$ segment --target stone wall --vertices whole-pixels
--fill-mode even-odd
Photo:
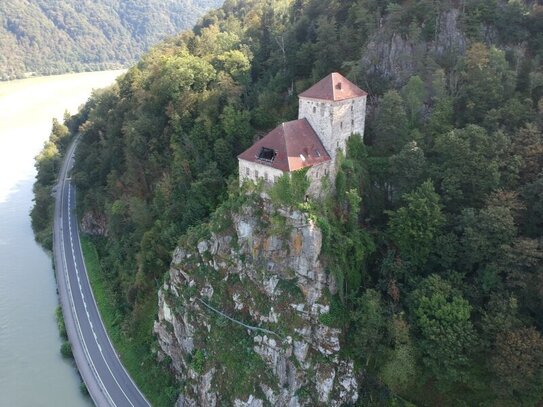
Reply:
[[[363,138],[364,134],[366,107],[366,96],[358,98],[335,102],[300,97],[299,102],[299,119],[306,118],[312,126],[323,143],[326,150],[334,161],[336,157],[336,152],[339,148],[344,154],[346,150],[346,141],[353,133],[359,133]]]

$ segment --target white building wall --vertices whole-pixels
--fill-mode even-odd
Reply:
[[[241,184],[246,180],[251,180],[255,182],[262,180],[268,183],[272,183],[275,182],[275,179],[283,175],[285,173],[282,171],[266,165],[252,162],[241,159],[238,159],[239,173],[239,179]]]
[[[363,137],[364,133],[366,106],[366,95],[362,97],[335,102],[306,98],[301,97],[299,101],[299,119],[306,118],[315,130],[333,161],[335,161],[337,148],[345,153],[346,149],[346,140],[354,133],[358,133]]]
[[[278,178],[284,174],[284,172],[268,166],[240,159],[239,160],[239,173],[240,185],[247,180],[250,180],[254,182],[263,181],[269,185],[273,185]],[[315,198],[322,196],[322,185],[324,179],[328,179],[331,184],[335,178],[335,164],[331,161],[326,161],[328,162],[313,166],[308,170],[307,174],[310,184],[307,194]]]

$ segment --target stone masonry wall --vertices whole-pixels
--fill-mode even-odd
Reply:
[[[366,104],[366,96],[358,98],[335,102],[325,101],[301,97],[299,101],[299,119],[306,118],[313,127],[334,162],[339,148],[345,154],[347,139],[354,133],[358,133],[363,137],[364,133]]]

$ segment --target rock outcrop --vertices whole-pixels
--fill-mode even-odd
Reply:
[[[195,231],[176,249],[168,280],[159,292],[159,316],[154,328],[161,348],[160,358],[169,357],[183,388],[177,406],[216,406],[219,401],[236,406],[291,406],[318,405],[335,406],[354,403],[358,396],[358,386],[352,361],[340,358],[341,330],[321,323],[321,315],[329,313],[331,295],[335,290],[334,281],[325,271],[320,260],[322,233],[303,213],[297,211],[277,210],[267,201],[258,199],[251,205],[246,204],[235,211],[223,211],[203,230]]]
[[[406,33],[401,33],[396,30],[390,30],[389,26],[385,25],[373,35],[368,43],[360,64],[362,70],[391,82],[398,86],[404,85],[409,78],[428,64],[428,57],[441,61],[448,60],[450,65],[455,63],[451,59],[459,58],[465,52],[467,45],[467,40],[459,25],[460,10],[456,9],[450,9],[436,16],[435,27],[431,37],[422,38],[423,34],[416,25]]]
[[[104,213],[95,212],[91,211],[86,211],[83,215],[80,226],[83,233],[88,235],[95,236],[107,236],[108,232],[107,227],[107,219]]]

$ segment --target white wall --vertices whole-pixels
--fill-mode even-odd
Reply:
[[[238,159],[240,184],[248,179],[256,182],[262,180],[269,183],[273,183],[277,177],[284,175],[283,171],[274,168],[267,165],[265,165],[248,161],[242,159]]]

